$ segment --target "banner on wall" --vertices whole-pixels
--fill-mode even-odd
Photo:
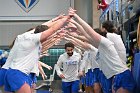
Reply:
[[[15,0],[15,1],[24,11],[28,13],[39,1],[40,0]]]
[[[73,7],[74,5],[74,0],[0,0],[0,21],[3,20],[1,21],[14,20],[48,20],[62,13],[65,13],[66,14],[69,7]]]

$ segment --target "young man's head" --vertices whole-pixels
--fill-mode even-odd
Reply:
[[[112,33],[115,32],[115,28],[113,22],[111,21],[107,21],[109,20],[105,21],[102,23],[102,27],[101,31],[104,32],[108,32]]]
[[[106,37],[107,32],[104,31],[104,32],[99,29],[100,28],[95,28],[94,30],[99,34],[105,37]]]
[[[44,25],[38,25],[35,29],[34,33],[36,33],[34,34],[42,32],[48,29],[48,26]]]
[[[74,44],[70,42],[65,44],[65,49],[68,55],[71,56],[73,55],[74,48]]]

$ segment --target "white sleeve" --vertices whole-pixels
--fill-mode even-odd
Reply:
[[[80,70],[82,63],[80,62],[82,62],[80,53],[78,53],[79,57],[79,59],[78,70]]]
[[[83,55],[83,60],[81,60],[81,62],[80,71],[84,71],[85,70],[85,66],[88,55],[87,56],[88,52],[86,50]]]
[[[7,69],[8,69],[11,63],[12,59],[14,56],[14,54],[16,50],[16,49],[15,47],[14,49],[15,43],[9,53],[8,57],[5,64],[1,67]],[[16,43],[16,40],[15,41]]]
[[[61,71],[60,68],[61,68],[63,63],[61,59],[62,58],[61,54],[57,62],[56,67],[56,71],[58,76],[63,73]]]
[[[79,71],[80,69],[80,71],[84,71],[85,69],[85,60],[81,60],[81,63]]]

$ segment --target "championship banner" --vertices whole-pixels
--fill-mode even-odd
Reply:
[[[74,7],[74,0],[0,0],[0,21],[18,21],[25,20],[23,21],[30,20],[49,20],[57,16],[62,13],[65,14],[67,14],[69,7]]]
[[[28,12],[40,1],[38,0],[15,0],[18,5],[26,12]]]

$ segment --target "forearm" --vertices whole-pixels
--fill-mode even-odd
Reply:
[[[60,16],[58,16],[42,24],[43,25],[47,25],[49,27],[53,26],[57,21],[58,20],[60,19]]]
[[[44,46],[41,51],[41,55],[45,53],[44,52],[54,45],[52,42],[51,44]]]
[[[45,50],[53,46],[56,42],[60,41],[60,39],[61,38],[58,37],[50,39],[48,43],[44,43],[42,51],[45,49]]]
[[[98,46],[100,42],[101,36],[92,29],[87,23],[76,14],[73,16],[78,20],[80,24],[84,29],[86,32],[91,38],[90,38],[86,35],[85,34],[86,38],[88,38],[91,42],[92,40],[92,44],[96,47],[98,47]]]
[[[83,51],[85,51],[85,49],[83,47],[77,46],[76,47]]]
[[[57,37],[59,32],[62,30],[57,30],[57,31],[47,38],[47,39],[51,39]]]
[[[83,35],[91,39],[89,35],[87,33],[82,26],[75,21],[74,23],[77,27],[78,29],[82,34]]]
[[[84,41],[90,43],[90,42],[85,36],[77,35],[78,36],[73,36],[76,38],[82,40],[80,41]]]
[[[45,73],[41,65],[40,64],[39,62],[38,64],[39,68],[39,72],[43,75],[45,76]]]
[[[70,16],[66,16],[65,18],[60,19],[51,27],[47,30],[43,32],[42,31],[40,42],[41,40],[41,44],[42,43],[51,35],[62,27],[68,19],[69,17]]]
[[[72,36],[67,36],[66,39],[67,40],[73,43],[74,43],[75,46],[78,45],[76,41],[74,40]]]
[[[76,46],[82,47],[83,49],[83,46],[76,41],[77,40],[72,39],[71,40],[75,45]]]
[[[39,62],[41,66],[42,66],[48,69],[50,66],[42,62]]]
[[[76,41],[70,38],[66,37],[64,39],[71,42],[76,46],[79,47],[77,46],[81,47]]]
[[[71,36],[68,37],[70,38],[72,42],[81,47],[84,47],[85,46],[83,41],[81,41],[81,40]]]
[[[87,50],[88,49],[90,49],[90,47],[88,43],[86,42],[80,41],[82,40],[77,40],[77,41],[83,48]]]
[[[85,45],[84,44],[84,42],[79,39],[72,37],[70,38],[72,39],[76,42],[81,46]]]
[[[47,39],[44,43],[43,41],[42,46],[43,47],[52,43],[55,39],[56,38],[51,38]]]
[[[53,42],[43,47],[43,49],[41,50],[41,54],[42,53],[47,50],[55,44],[55,42]]]
[[[57,63],[55,66],[56,71],[58,76],[63,73],[61,71],[60,68],[60,67]]]

